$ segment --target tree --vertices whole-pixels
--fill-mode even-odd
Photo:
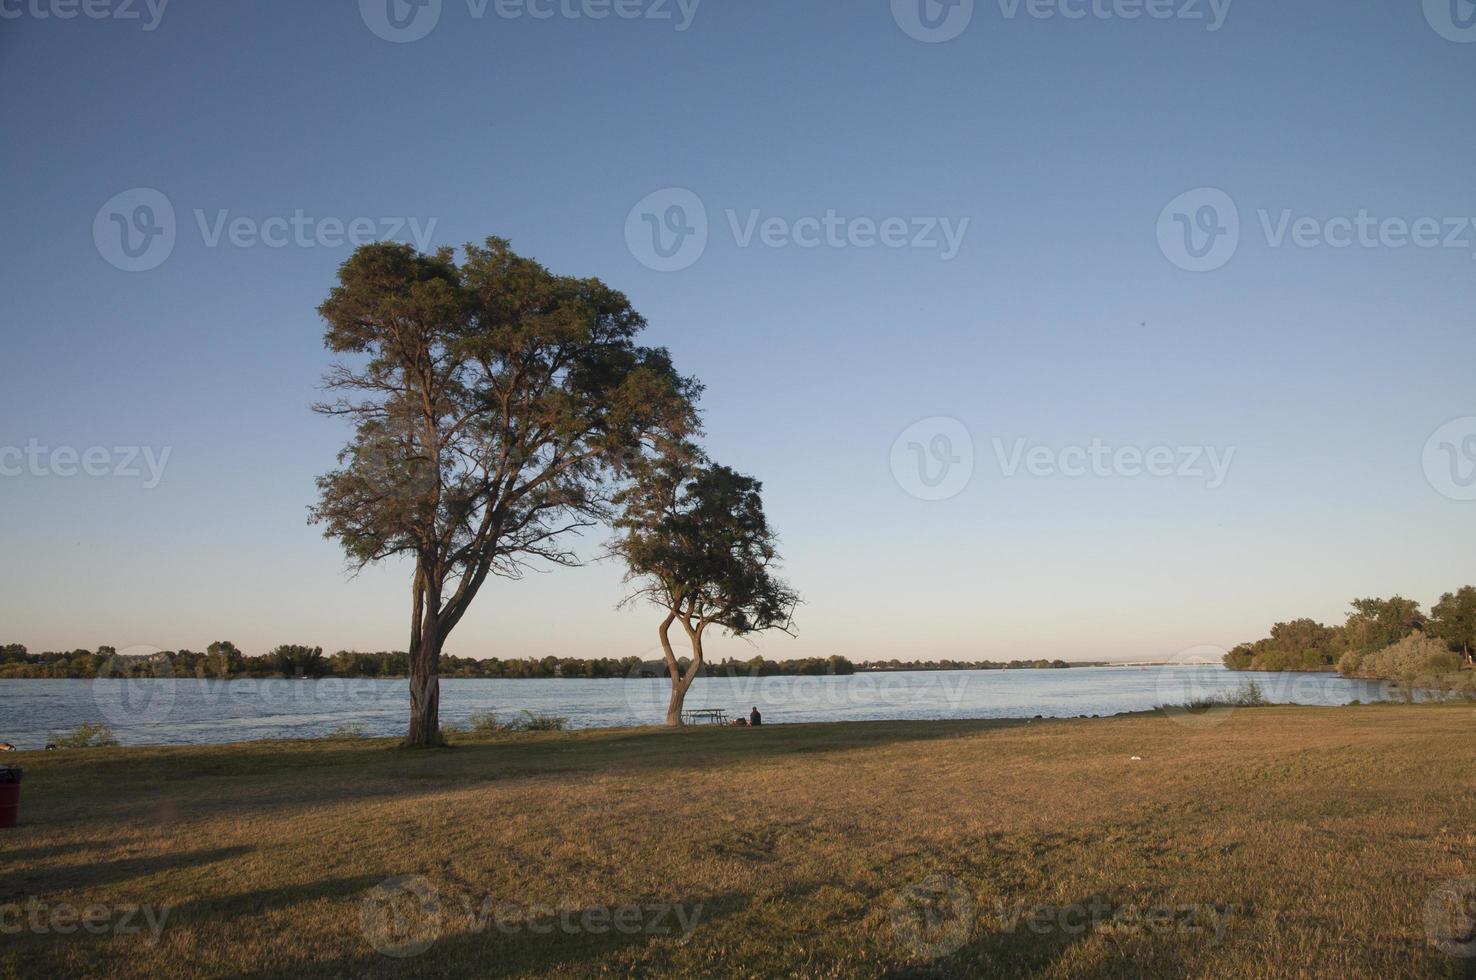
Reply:
[[[704,631],[715,625],[738,637],[772,629],[792,633],[791,613],[799,598],[777,575],[777,540],[763,511],[760,482],[724,466],[707,464],[696,450],[684,445],[644,467],[633,484],[621,493],[624,508],[616,527],[624,532],[612,548],[627,563],[627,580],[636,584],[627,602],[644,597],[667,612],[657,631],[672,684],[666,725],[679,726],[685,694],[704,667]],[[674,653],[669,634],[672,623],[681,623],[693,653],[684,668]]]
[[[1353,612],[1348,614],[1345,634],[1348,647],[1356,652],[1369,653],[1383,649],[1397,642],[1414,630],[1425,628],[1425,620],[1418,602],[1397,595],[1389,599],[1367,598],[1352,600]]]
[[[1473,657],[1473,649],[1476,645],[1476,587],[1466,586],[1453,593],[1445,593],[1431,609],[1430,633],[1461,650],[1466,663],[1476,663]]]
[[[231,641],[217,641],[208,645],[206,653],[206,668],[209,673],[220,678],[228,678],[240,673],[244,667],[244,658],[240,650]]]
[[[301,677],[314,678],[322,676],[326,671],[322,648],[303,645],[289,644],[276,647],[269,655],[275,669],[286,677]]]
[[[646,325],[624,296],[598,280],[556,276],[535,261],[515,254],[507,241],[490,237],[482,247],[468,245],[459,266],[449,248],[427,256],[396,242],[361,246],[339,270],[339,282],[321,307],[327,348],[354,361],[335,365],[324,381],[340,397],[317,410],[352,420],[355,435],[339,456],[340,467],[319,479],[320,499],[311,516],[341,543],[353,568],[401,556],[412,563],[409,662],[411,713],[407,745],[438,745],[439,661],[444,642],[464,616],[490,574],[517,579],[532,561],[578,564],[560,538],[605,516],[612,482],[646,451],[696,431],[697,383],[675,373],[666,350],[638,347],[632,340]]]

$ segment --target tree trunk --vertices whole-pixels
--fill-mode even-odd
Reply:
[[[404,744],[408,747],[431,747],[443,744],[439,730],[439,661],[443,640],[440,628],[440,584],[418,566],[415,578],[414,616],[409,653],[409,688],[411,707],[410,727]]]
[[[662,626],[661,637],[673,683],[672,692],[666,722],[668,726],[683,726],[681,718],[683,703],[688,690],[701,670],[704,660],[700,626],[695,631],[684,617],[682,621],[689,635],[692,647],[692,657],[685,675],[681,675],[671,648],[666,632],[670,624],[670,619]]]
[[[681,717],[682,707],[690,680],[683,677],[679,664],[674,654],[669,637],[669,628],[678,616],[672,611],[657,630],[672,685],[666,722],[667,726],[678,727],[683,724]]]
[[[439,729],[439,687],[438,668],[440,652],[439,637],[423,636],[418,647],[410,651],[409,680],[411,708],[410,726],[405,742],[407,747],[430,747],[442,744]]]

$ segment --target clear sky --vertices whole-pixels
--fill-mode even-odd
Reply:
[[[39,650],[101,644],[196,648],[227,638],[254,654],[283,641],[362,649],[404,648],[410,588],[401,565],[347,578],[339,548],[305,523],[308,504],[347,432],[308,411],[327,358],[315,309],[351,248],[337,241],[355,218],[392,237],[455,245],[496,233],[558,272],[599,276],[627,293],[684,370],[702,378],[710,454],[763,480],[792,581],[804,595],[799,637],[758,640],[765,656],[1138,659],[1259,637],[1273,620],[1307,614],[1335,622],[1354,595],[1401,592],[1426,602],[1476,577],[1476,502],[1468,501],[1476,422],[1447,423],[1476,416],[1476,132],[1471,107],[1476,51],[1468,1],[1119,0],[816,3],[627,0],[255,2],[0,0],[3,330],[0,396],[0,638]],[[650,656],[657,618],[650,610],[618,610],[620,569],[597,565],[490,584],[447,647],[458,655]],[[706,214],[706,247],[666,262],[641,242],[650,226],[696,228]],[[1120,448],[1167,448],[1149,475]],[[57,448],[94,449],[91,477]]]

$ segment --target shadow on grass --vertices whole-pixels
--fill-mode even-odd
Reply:
[[[559,971],[585,973],[623,972],[619,966],[622,952],[661,944],[683,945],[710,924],[744,908],[749,898],[735,893],[665,903],[647,902],[616,907],[596,906],[521,918],[499,913],[496,904],[450,902],[448,912],[427,932],[411,933],[425,945],[397,946],[366,926],[362,953],[336,959],[301,961],[235,975],[253,980],[302,977],[307,975],[420,977],[537,975]],[[592,932],[583,925],[587,913],[607,922],[619,909],[638,909],[620,930],[607,924]],[[378,942],[393,950],[389,955],[375,947]],[[683,909],[681,917],[671,910],[678,905]]]
[[[469,737],[447,749],[406,750],[387,740],[352,742],[269,742],[187,747],[111,749],[71,753],[61,760],[39,759],[27,767],[28,813],[33,822],[60,825],[96,819],[101,811],[111,818],[150,820],[141,810],[155,807],[160,796],[178,796],[182,813],[225,806],[242,811],[353,801],[371,801],[470,788],[500,780],[563,774],[633,772],[759,764],[794,755],[853,751],[911,742],[958,737],[1027,724],[1011,719],[770,725],[759,729],[712,727],[616,729]],[[125,759],[131,776],[125,781],[105,778]]]
[[[79,891],[112,885],[161,872],[201,866],[237,857],[254,851],[253,847],[241,845],[221,848],[163,854],[32,870],[8,874],[0,884],[0,900],[42,895],[71,890]],[[49,849],[51,855],[67,854],[66,846]],[[38,857],[45,856],[48,849],[35,848]]]
[[[1060,963],[1073,947],[1091,937],[1099,927],[1086,920],[1084,911],[1077,927],[1061,927],[1066,920],[1053,921],[1051,916],[1033,922],[1027,909],[1018,915],[996,916],[976,924],[971,937],[958,951],[930,962],[901,965],[883,973],[884,980],[950,980],[980,977],[1037,977],[1060,974]],[[1146,950],[1138,943],[1129,950],[1114,943],[1110,955],[1096,962],[1071,964],[1071,977],[1106,978],[1137,977],[1176,977],[1184,975],[1186,965],[1178,952],[1158,944]],[[1067,908],[1081,910],[1114,908],[1106,895],[1094,894]]]

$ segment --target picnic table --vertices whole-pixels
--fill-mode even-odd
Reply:
[[[683,710],[682,715],[683,722],[693,724],[703,723],[718,724],[726,724],[726,710],[719,708],[703,709]]]

